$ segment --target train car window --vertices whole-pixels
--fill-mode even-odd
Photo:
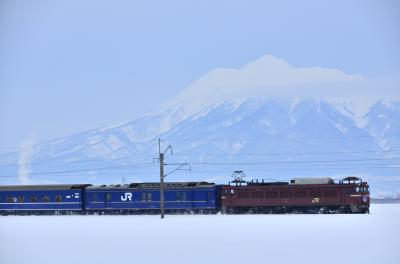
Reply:
[[[55,201],[58,202],[62,202],[62,196],[60,195],[56,195],[55,197]]]
[[[176,192],[176,201],[186,201],[187,197],[186,199],[186,192]]]
[[[107,201],[111,201],[112,199],[112,194],[111,193],[107,193],[106,195],[106,199]]]
[[[94,202],[96,202],[98,200],[98,196],[97,193],[93,193],[91,196],[91,200]]]
[[[18,201],[19,203],[23,203],[24,201],[24,197],[25,196],[22,195],[18,196]]]
[[[43,196],[42,201],[46,203],[50,202],[50,197],[48,196]]]
[[[149,192],[147,194],[147,201],[152,201],[152,194],[153,193]]]
[[[11,203],[14,202],[13,196],[7,196],[7,203]]]
[[[360,192],[360,187],[356,187],[355,191],[358,192]]]
[[[142,192],[142,201],[146,201],[146,192]]]
[[[208,201],[211,201],[212,196],[212,192],[210,190],[208,193]]]
[[[35,196],[31,196],[30,198],[30,202],[34,203],[38,201],[37,197]]]

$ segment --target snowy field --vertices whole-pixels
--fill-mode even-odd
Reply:
[[[373,205],[369,215],[244,215],[238,216],[216,215],[168,216],[162,221],[156,216],[80,216],[0,217],[0,264],[21,263],[134,263],[308,263],[373,263],[396,264],[400,263],[400,205]]]

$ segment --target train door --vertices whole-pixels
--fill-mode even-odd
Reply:
[[[107,192],[106,194],[106,198],[105,207],[108,208],[112,208],[112,201],[113,197],[112,192]]]
[[[224,198],[226,202],[226,205],[229,206],[233,205],[234,203],[234,198],[235,192],[233,188],[228,188],[224,189],[224,191],[223,196],[226,198]]]

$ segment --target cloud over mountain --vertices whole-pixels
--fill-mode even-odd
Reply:
[[[316,67],[295,67],[282,60],[271,55],[265,55],[259,59],[246,65],[239,69],[219,68],[212,70],[196,80],[179,94],[179,95],[169,102],[169,105],[192,102],[196,104],[213,103],[226,100],[243,100],[251,98],[270,97],[313,97],[336,96],[345,96],[350,94],[352,90],[360,89],[367,78],[357,74],[347,74],[339,70]],[[359,91],[354,91],[353,95],[359,95]]]

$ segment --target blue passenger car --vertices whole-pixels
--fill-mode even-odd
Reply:
[[[89,185],[21,185],[19,186],[0,186],[0,214],[52,214],[81,212],[83,211],[84,189]]]
[[[88,187],[86,190],[85,209],[90,212],[114,213],[118,212],[123,213],[145,213],[157,212],[160,208],[160,183],[132,183],[127,185],[95,186]],[[203,182],[178,182],[176,183],[165,183],[164,190],[165,210],[170,213],[179,212],[216,212],[220,207],[218,196],[220,186],[211,183]]]

